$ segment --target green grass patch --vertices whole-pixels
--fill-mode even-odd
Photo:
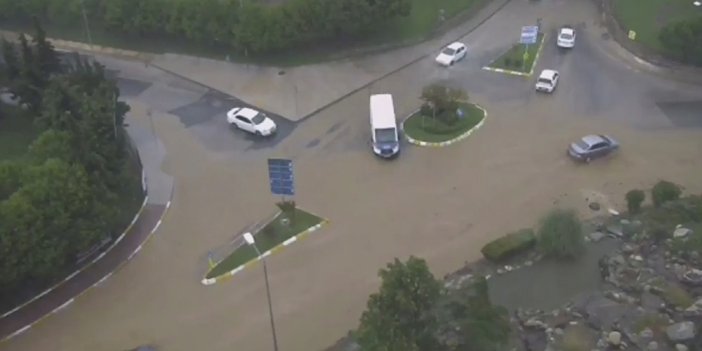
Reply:
[[[441,142],[453,139],[465,133],[482,121],[485,117],[484,111],[473,104],[468,103],[460,106],[464,113],[463,117],[458,119],[454,124],[450,125],[443,122],[438,118],[434,118],[431,116],[425,116],[419,111],[408,118],[404,123],[404,133],[408,136],[416,140],[428,142]]]
[[[492,0],[412,0],[412,10],[408,16],[391,19],[381,24],[369,35],[362,35],[357,38],[336,38],[288,51],[246,57],[235,54],[227,45],[210,45],[198,43],[173,36],[149,35],[130,35],[103,28],[100,22],[89,18],[92,41],[97,45],[157,54],[161,54],[166,52],[206,57],[221,60],[228,58],[233,61],[279,66],[293,66],[327,61],[357,55],[369,48],[384,44],[397,43],[409,45],[426,39],[436,33],[462,23]],[[81,21],[74,24],[42,24],[50,37],[73,41],[88,42]],[[31,27],[26,24],[14,23],[3,23],[1,28],[9,30],[31,32]],[[444,21],[439,19],[439,9],[444,9]]]
[[[24,160],[28,152],[28,147],[38,135],[40,131],[33,125],[33,120],[25,111],[15,107],[0,104],[0,161],[9,160],[11,161]]]
[[[492,241],[484,246],[481,251],[484,257],[494,262],[499,262],[514,256],[527,250],[534,247],[537,241],[534,231],[531,229],[524,229],[511,233]]]
[[[299,209],[295,209],[295,221],[287,225],[280,222],[283,218],[282,213],[277,216],[257,232],[254,235],[256,240],[256,244],[261,253],[263,253],[281,244],[286,240],[301,233],[311,227],[321,223],[323,219],[311,213]],[[257,254],[253,246],[244,244],[242,239],[243,245],[238,247],[228,256],[223,260],[218,263],[207,273],[206,278],[211,279],[222,275],[256,258]]]
[[[539,33],[536,43],[532,45],[516,44],[490,64],[489,67],[525,73],[527,74],[531,72],[536,62],[537,56],[539,49],[543,43],[544,37],[544,33]],[[526,60],[524,60],[526,51]]]
[[[635,41],[639,42],[645,46],[658,51],[664,51],[658,36],[661,29],[668,24],[677,21],[691,18],[702,15],[700,8],[694,6],[692,0],[614,0],[613,5],[614,14],[617,20],[626,32],[632,30],[636,32],[636,36]]]

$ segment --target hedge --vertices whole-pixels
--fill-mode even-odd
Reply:
[[[481,252],[485,258],[495,262],[502,261],[515,255],[531,248],[536,244],[536,235],[532,229],[522,229],[518,231],[511,233],[492,241],[484,246],[481,250]]]

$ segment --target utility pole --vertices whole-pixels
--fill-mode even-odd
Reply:
[[[81,0],[81,9],[86,35],[88,42],[92,47],[93,45],[92,37],[88,21],[87,14],[85,7],[84,0]]]

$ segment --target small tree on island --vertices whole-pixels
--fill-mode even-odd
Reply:
[[[436,120],[437,119],[446,124],[454,124],[458,119],[456,111],[462,103],[467,103],[469,98],[466,92],[462,89],[452,88],[437,84],[433,84],[423,88],[421,98],[424,102],[421,108],[421,112],[423,121],[425,117],[430,116]]]
[[[584,249],[584,240],[581,222],[574,210],[555,209],[548,213],[541,221],[538,233],[539,245],[545,256],[561,259],[572,259],[581,254]]]

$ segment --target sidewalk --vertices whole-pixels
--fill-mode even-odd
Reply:
[[[366,86],[429,55],[437,53],[439,49],[448,43],[466,35],[488,19],[507,4],[510,0],[493,0],[469,20],[454,28],[437,38],[412,46],[370,56],[280,69],[272,67],[263,67],[247,64],[241,64],[183,55],[169,54],[155,56],[151,62],[152,65],[174,74],[221,91],[260,108],[280,115],[294,121],[298,121],[317,112],[325,107]]]
[[[140,250],[143,244],[156,230],[170,205],[173,187],[173,178],[160,170],[161,164],[165,155],[165,149],[161,142],[148,130],[133,122],[135,118],[131,115],[126,118],[130,125],[127,130],[138,150],[143,166],[145,185],[147,195],[143,208],[133,224],[114,245],[110,250],[94,259],[93,263],[73,274],[60,283],[22,307],[0,319],[0,345],[5,341],[28,330],[34,325],[50,315],[67,307],[78,297],[89,289],[102,283]]]

